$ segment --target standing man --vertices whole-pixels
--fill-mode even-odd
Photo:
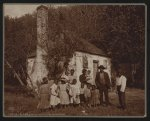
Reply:
[[[100,94],[100,105],[103,105],[104,104],[103,95],[104,93],[106,104],[106,106],[110,105],[108,93],[108,89],[110,89],[110,80],[107,72],[104,72],[105,67],[102,65],[101,65],[97,68],[100,69],[100,70],[101,71],[97,72],[95,82],[97,87],[98,87]]]
[[[117,72],[116,79],[116,83],[118,96],[119,100],[120,106],[117,107],[120,108],[124,110],[126,109],[125,96],[126,80],[127,81],[126,77],[124,76],[120,68],[119,68]]]
[[[84,69],[83,68],[82,73],[79,77],[79,81],[84,84],[87,84],[87,77],[86,73],[87,75],[87,71],[88,70]]]

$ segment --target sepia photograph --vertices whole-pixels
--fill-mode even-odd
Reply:
[[[146,79],[146,46],[147,7],[145,4],[102,4],[90,4],[82,3],[84,4],[71,3],[73,4],[55,3],[4,3],[3,6],[3,86],[3,116],[6,117],[86,117],[109,118],[134,117],[144,118],[147,114]]]

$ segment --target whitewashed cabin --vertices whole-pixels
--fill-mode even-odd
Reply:
[[[69,69],[74,69],[75,71],[75,76],[77,80],[78,84],[80,84],[79,79],[79,77],[82,73],[82,69],[85,68],[91,70],[91,75],[93,78],[93,83],[95,82],[95,78],[97,70],[97,67],[100,65],[104,65],[105,69],[106,67],[105,71],[108,72],[109,76],[111,75],[111,60],[102,49],[97,48],[97,47],[90,43],[86,40],[80,39],[81,43],[79,48],[76,48],[76,50],[69,64]],[[30,54],[27,59],[27,72],[30,77],[30,79],[28,78],[27,81],[29,84],[30,82],[29,80],[31,79],[33,83],[34,86],[36,86],[37,81],[42,80],[42,78],[46,76],[48,73],[48,69],[47,71],[46,66],[43,57],[46,53],[45,52],[43,47],[42,49],[39,45],[43,43],[49,39],[48,36],[48,29],[51,29],[49,28],[48,27],[48,9],[46,6],[40,5],[42,6],[37,7],[37,47],[36,51]]]

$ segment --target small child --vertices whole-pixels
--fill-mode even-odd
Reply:
[[[59,85],[59,93],[60,99],[60,103],[62,107],[66,107],[69,103],[69,96],[67,92],[68,86],[69,85],[65,82],[67,81],[61,80],[61,83]]]
[[[86,87],[84,92],[86,93],[84,93],[85,97],[86,105],[89,107],[91,107],[90,103],[91,93],[91,84],[87,83],[87,87]]]
[[[58,84],[56,80],[55,80],[51,87],[50,88],[50,105],[53,110],[54,110],[55,106],[58,106],[56,105],[60,104],[60,100],[58,96],[58,88],[57,84]]]
[[[85,102],[85,84],[83,83],[81,83],[80,92],[80,100],[81,106],[84,106]]]
[[[70,84],[70,89],[72,93],[72,95],[70,96],[72,96],[70,101],[72,101],[69,103],[73,103],[74,106],[78,106],[80,103],[80,96],[79,98],[80,93],[80,89],[78,85],[77,84],[77,80],[75,79],[74,78],[72,84]]]
[[[93,107],[97,107],[100,103],[99,98],[100,97],[99,94],[99,90],[95,88],[97,87],[94,85],[92,85],[91,96],[91,104]]]

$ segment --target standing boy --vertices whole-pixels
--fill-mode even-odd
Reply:
[[[117,74],[116,83],[118,96],[119,100],[120,106],[117,107],[120,108],[124,110],[126,109],[125,96],[126,80],[127,81],[126,77],[124,76],[121,70],[122,69],[118,69]]]

